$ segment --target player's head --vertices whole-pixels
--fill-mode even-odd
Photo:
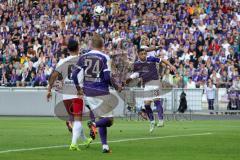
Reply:
[[[92,48],[99,50],[101,50],[103,48],[104,44],[102,37],[98,34],[96,33],[97,34],[93,34],[92,39]]]
[[[78,42],[77,41],[73,39],[69,39],[68,44],[68,50],[71,52],[78,53],[78,48],[79,50],[78,46]]]
[[[142,48],[138,50],[138,57],[141,61],[145,61],[147,56],[147,52],[143,49]]]

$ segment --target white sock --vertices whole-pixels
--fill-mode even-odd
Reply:
[[[80,136],[82,140],[82,141],[86,141],[87,140],[87,136],[86,138],[83,127],[81,127]]]
[[[109,150],[109,146],[105,144],[101,147],[104,149]]]
[[[77,143],[77,141],[81,134],[81,131],[82,125],[80,121],[75,121],[73,122],[72,137],[72,144],[76,145]]]
[[[150,121],[151,124],[155,124],[155,121]]]

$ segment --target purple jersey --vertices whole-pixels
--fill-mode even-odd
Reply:
[[[148,56],[150,57],[147,57],[146,61],[141,61],[139,60],[134,63],[134,72],[138,72],[139,73],[139,77],[142,78],[144,83],[148,82],[152,80],[158,80],[159,78],[158,70],[157,67],[156,63],[159,63],[161,61],[160,58],[155,58],[157,57]]]
[[[110,70],[111,72],[110,65],[110,57],[107,55],[99,51],[95,50],[91,50],[91,51],[81,56],[80,57],[77,64],[81,69],[78,69],[73,72],[73,78],[75,85],[79,85],[79,83],[77,79],[77,75],[80,71],[82,69],[84,70],[83,75],[84,76],[83,81],[83,90],[85,95],[93,97],[94,96],[106,95],[109,94],[110,76]]]

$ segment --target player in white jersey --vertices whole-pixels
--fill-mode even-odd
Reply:
[[[68,113],[70,118],[72,117],[71,121],[73,121],[72,134],[72,141],[69,149],[72,150],[80,150],[77,143],[77,142],[80,136],[83,141],[85,146],[88,147],[92,140],[92,138],[87,138],[84,133],[82,123],[81,123],[84,106],[84,103],[82,98],[77,96],[78,95],[74,95],[63,93],[63,102]],[[72,71],[71,71],[74,67],[77,61],[78,57],[78,42],[74,40],[70,39],[68,45],[68,49],[70,53],[70,56],[62,60],[57,64],[56,68],[51,75],[49,79],[49,84],[47,96],[48,101],[51,98],[52,94],[51,95],[51,90],[53,87],[54,83],[59,77],[63,77],[64,79],[63,80],[64,84],[62,85],[66,85],[72,83],[73,83],[71,76]],[[78,77],[82,82],[81,72]]]

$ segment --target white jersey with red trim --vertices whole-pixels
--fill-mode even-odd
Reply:
[[[77,54],[76,56],[71,55],[65,58],[60,60],[57,65],[55,71],[56,71],[62,75],[62,77],[66,77],[63,81],[64,84],[62,85],[66,84],[70,84],[70,83],[74,85],[72,78],[71,79],[72,73],[72,68],[70,68],[76,65],[76,59],[78,58]],[[72,98],[77,98],[77,96],[76,95],[64,94],[63,92],[62,97],[63,95],[63,100],[74,99]],[[79,82],[82,82],[83,81],[83,77],[82,74],[83,76],[83,71],[78,74],[78,78]],[[83,83],[80,83],[80,87],[81,85]],[[67,64],[65,65],[62,64]]]

